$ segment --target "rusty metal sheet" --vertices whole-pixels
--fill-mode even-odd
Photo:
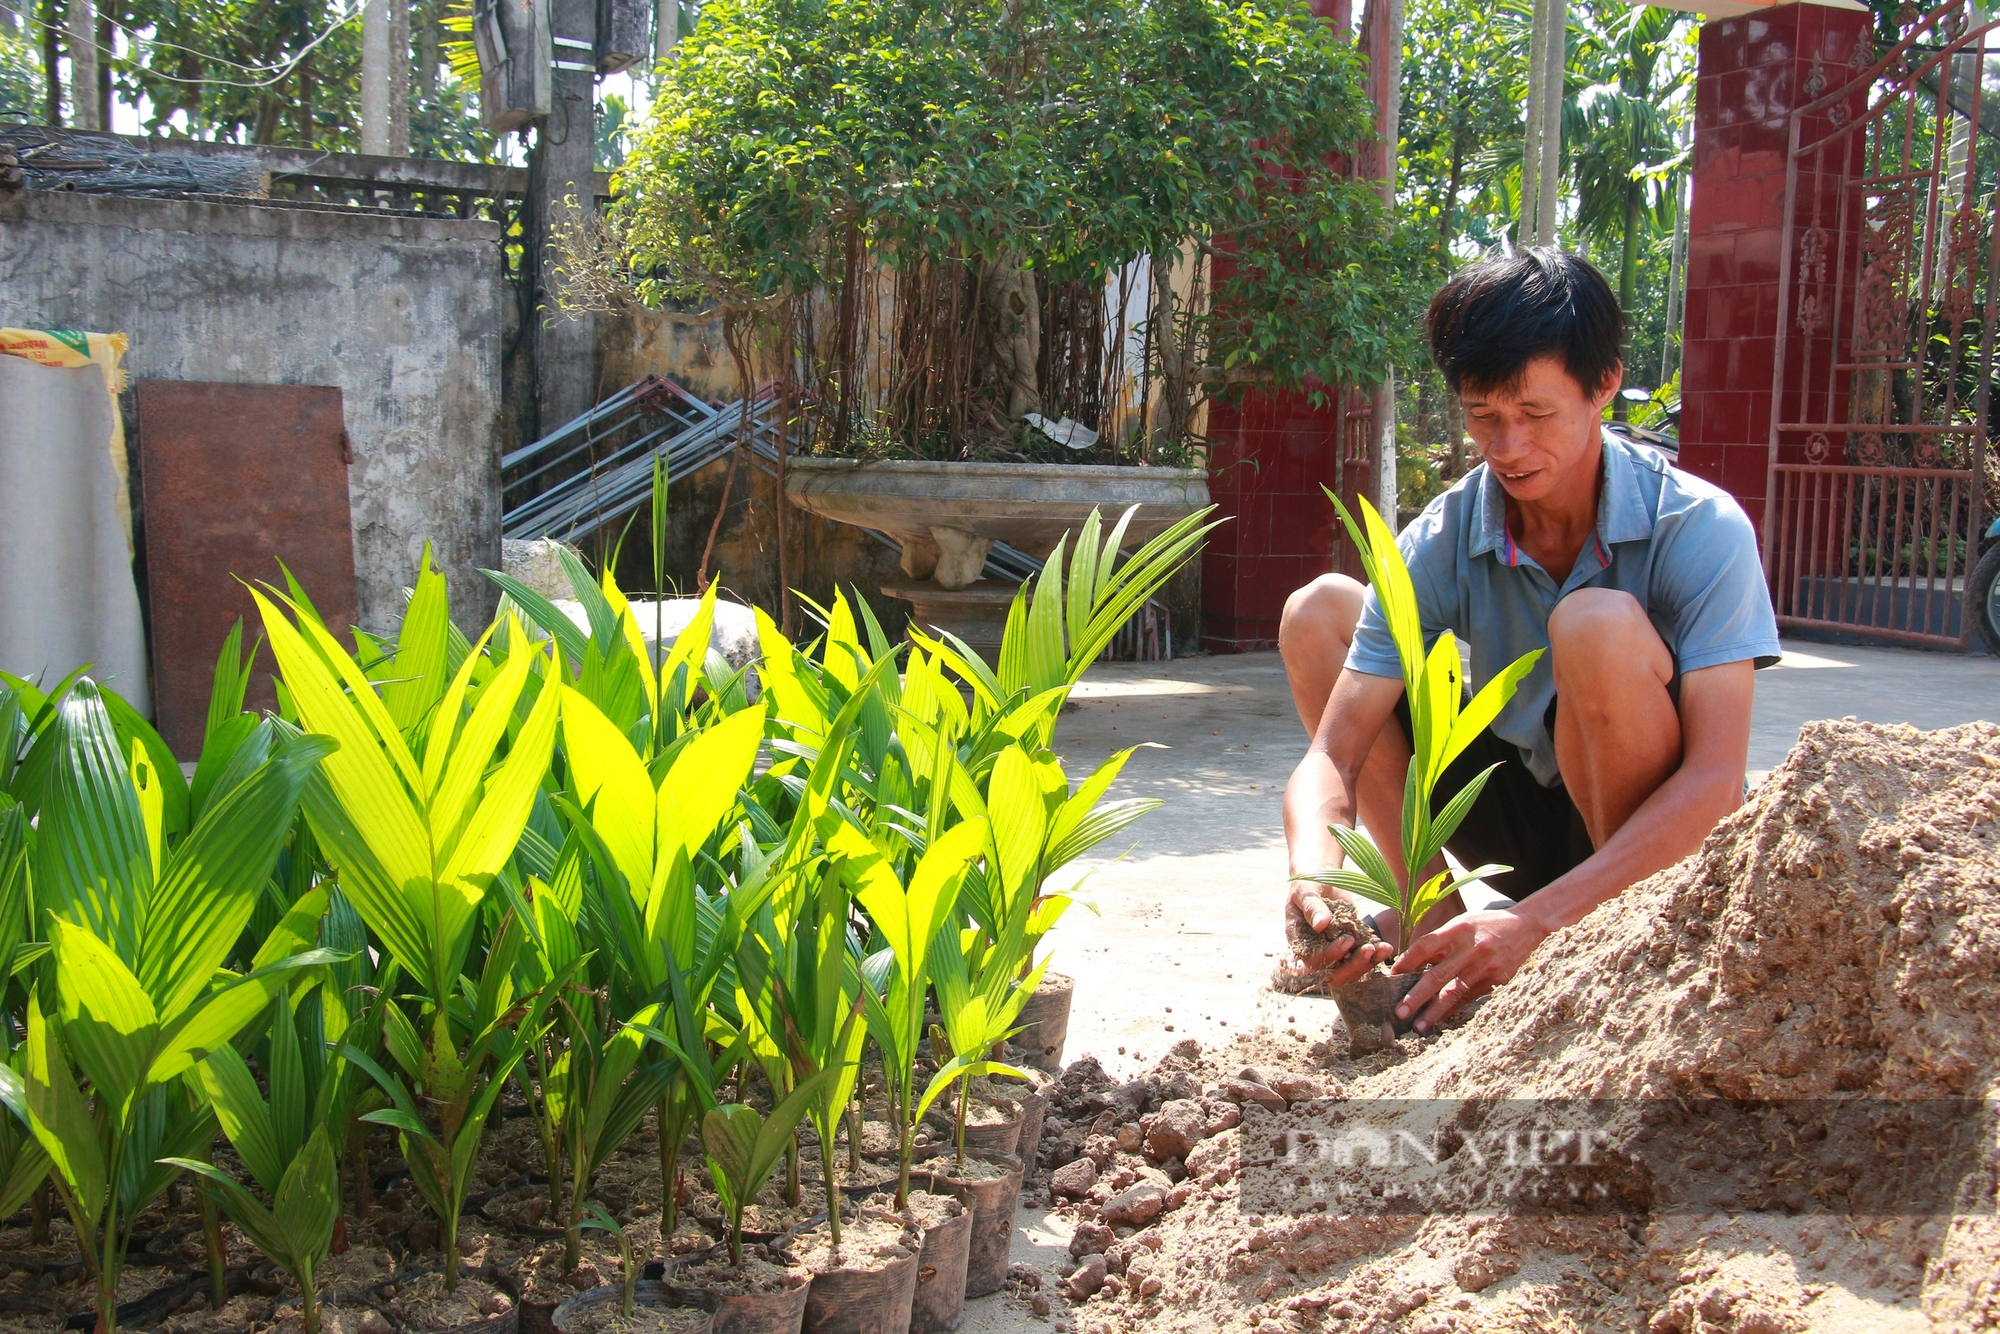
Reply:
[[[279,562],[291,571],[331,628],[339,634],[356,623],[358,601],[348,494],[348,453],[340,388],[149,380],[136,383],[150,633],[157,717],[164,738],[183,761],[199,753],[217,654],[232,624],[243,617],[246,644],[261,638],[261,626],[243,580],[284,584]],[[260,651],[246,704],[255,711],[276,707],[268,649]]]

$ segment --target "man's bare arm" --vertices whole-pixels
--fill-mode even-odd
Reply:
[[[1370,752],[1388,722],[1403,691],[1402,680],[1343,670],[1336,682],[1314,738],[1287,785],[1284,802],[1284,820],[1291,874],[1297,875],[1338,868],[1342,863],[1342,852],[1327,827],[1332,824],[1354,827],[1359,801],[1359,781]],[[1344,936],[1298,963],[1313,970],[1344,964],[1330,982],[1342,986],[1388,956],[1391,948],[1378,942],[1356,942]],[[1326,905],[1327,897],[1341,892],[1309,882],[1294,882],[1287,909],[1288,922],[1299,921],[1317,932],[1326,930],[1334,921]]]
[[[1690,855],[1719,820],[1740,805],[1754,689],[1754,664],[1743,661],[1688,672],[1682,679],[1680,705],[1683,746],[1681,764],[1590,858],[1511,909],[1466,914],[1413,943],[1398,961],[1395,972],[1430,970],[1398,1008],[1399,1015],[1417,1014],[1420,1031],[1441,1021],[1464,1003],[1509,979],[1546,935],[1581,918],[1634,883]]]

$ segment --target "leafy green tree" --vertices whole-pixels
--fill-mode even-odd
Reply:
[[[0,119],[30,122],[41,120],[44,85],[41,68],[41,59],[33,25],[22,20],[5,4],[0,2]]]
[[[1399,126],[1400,146],[1397,180],[1399,207],[1434,227],[1441,249],[1462,256],[1490,246],[1510,230],[1518,189],[1518,162],[1527,71],[1527,38],[1531,7],[1522,0],[1473,9],[1452,0],[1413,0],[1407,7]],[[1514,156],[1512,176],[1500,164],[1509,149]]]
[[[1693,64],[1689,28],[1680,12],[1646,7],[1618,8],[1612,13],[1585,14],[1592,22],[1573,52],[1571,68],[1595,79],[1566,99],[1564,115],[1565,156],[1575,201],[1574,228],[1615,254],[1619,302],[1630,315],[1624,352],[1630,373],[1639,371],[1633,356],[1633,329],[1646,320],[1639,308],[1640,268],[1651,238],[1670,232],[1690,156],[1685,129],[1691,117]]]
[[[1190,253],[1218,259],[1209,314],[1159,304],[1151,317],[1154,373],[1183,407],[1230,379],[1260,378],[1297,386],[1372,382],[1407,345],[1415,311],[1412,239],[1366,183],[1349,180],[1341,163],[1361,145],[1371,123],[1354,46],[1292,0],[1227,5],[1220,0],[973,0],[944,7],[924,0],[866,0],[829,7],[812,0],[716,0],[667,73],[620,177],[626,194],[613,220],[644,299],[701,297],[746,312],[851,289],[869,264],[908,272],[969,267],[987,284],[1098,282],[1144,254],[1160,269]]]

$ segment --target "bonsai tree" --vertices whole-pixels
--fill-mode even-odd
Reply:
[[[1469,883],[1512,868],[1489,864],[1455,874],[1448,868],[1424,878],[1424,869],[1438,856],[1476,801],[1496,763],[1476,775],[1440,810],[1433,810],[1433,791],[1448,765],[1493,721],[1539,658],[1541,650],[1526,653],[1489,681],[1468,704],[1463,698],[1462,666],[1454,636],[1445,630],[1426,653],[1418,604],[1409,572],[1392,533],[1372,505],[1363,499],[1360,524],[1330,489],[1329,495],[1359,553],[1398,650],[1411,714],[1412,751],[1405,792],[1400,848],[1407,873],[1401,883],[1375,845],[1357,830],[1341,825],[1328,826],[1351,866],[1296,877],[1344,890],[1399,911],[1405,947],[1422,917],[1443,898]]]
[[[814,450],[961,457],[976,440],[1017,440],[1022,414],[1088,410],[1081,397],[1036,377],[1044,303],[1098,304],[1108,279],[1147,258],[1155,300],[1143,323],[1147,376],[1166,404],[1140,431],[1139,455],[1187,441],[1201,400],[1254,377],[1319,394],[1325,384],[1371,385],[1409,336],[1434,243],[1429,228],[1398,222],[1370,183],[1344,169],[1371,132],[1359,53],[1300,0],[1221,5],[1201,0],[977,0],[945,6],[887,0],[828,6],[800,0],[713,0],[669,67],[620,177],[622,193],[604,228],[580,223],[565,254],[573,301],[604,301],[612,293],[720,304],[739,353],[743,321],[759,320],[805,372]],[[875,282],[894,286],[897,329],[874,330]],[[878,344],[892,347],[888,365],[861,373]],[[1105,334],[1092,322],[1070,333],[1082,345]]]

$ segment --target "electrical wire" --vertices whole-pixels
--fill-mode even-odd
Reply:
[[[317,48],[363,13],[364,6],[356,5],[298,52],[280,64],[261,66],[247,65],[174,43],[148,39],[145,44],[150,48],[171,50],[193,55],[202,60],[230,66],[248,72],[276,71],[270,78],[252,82],[217,78],[187,78],[150,69],[143,70],[148,76],[172,83],[195,86],[212,86],[257,89],[269,87],[282,82]],[[59,35],[69,44],[73,45],[74,35],[63,25],[51,24],[37,16],[23,13],[22,17],[36,26]],[[92,40],[85,43],[110,58],[131,61],[131,56],[120,57],[116,49]]]

